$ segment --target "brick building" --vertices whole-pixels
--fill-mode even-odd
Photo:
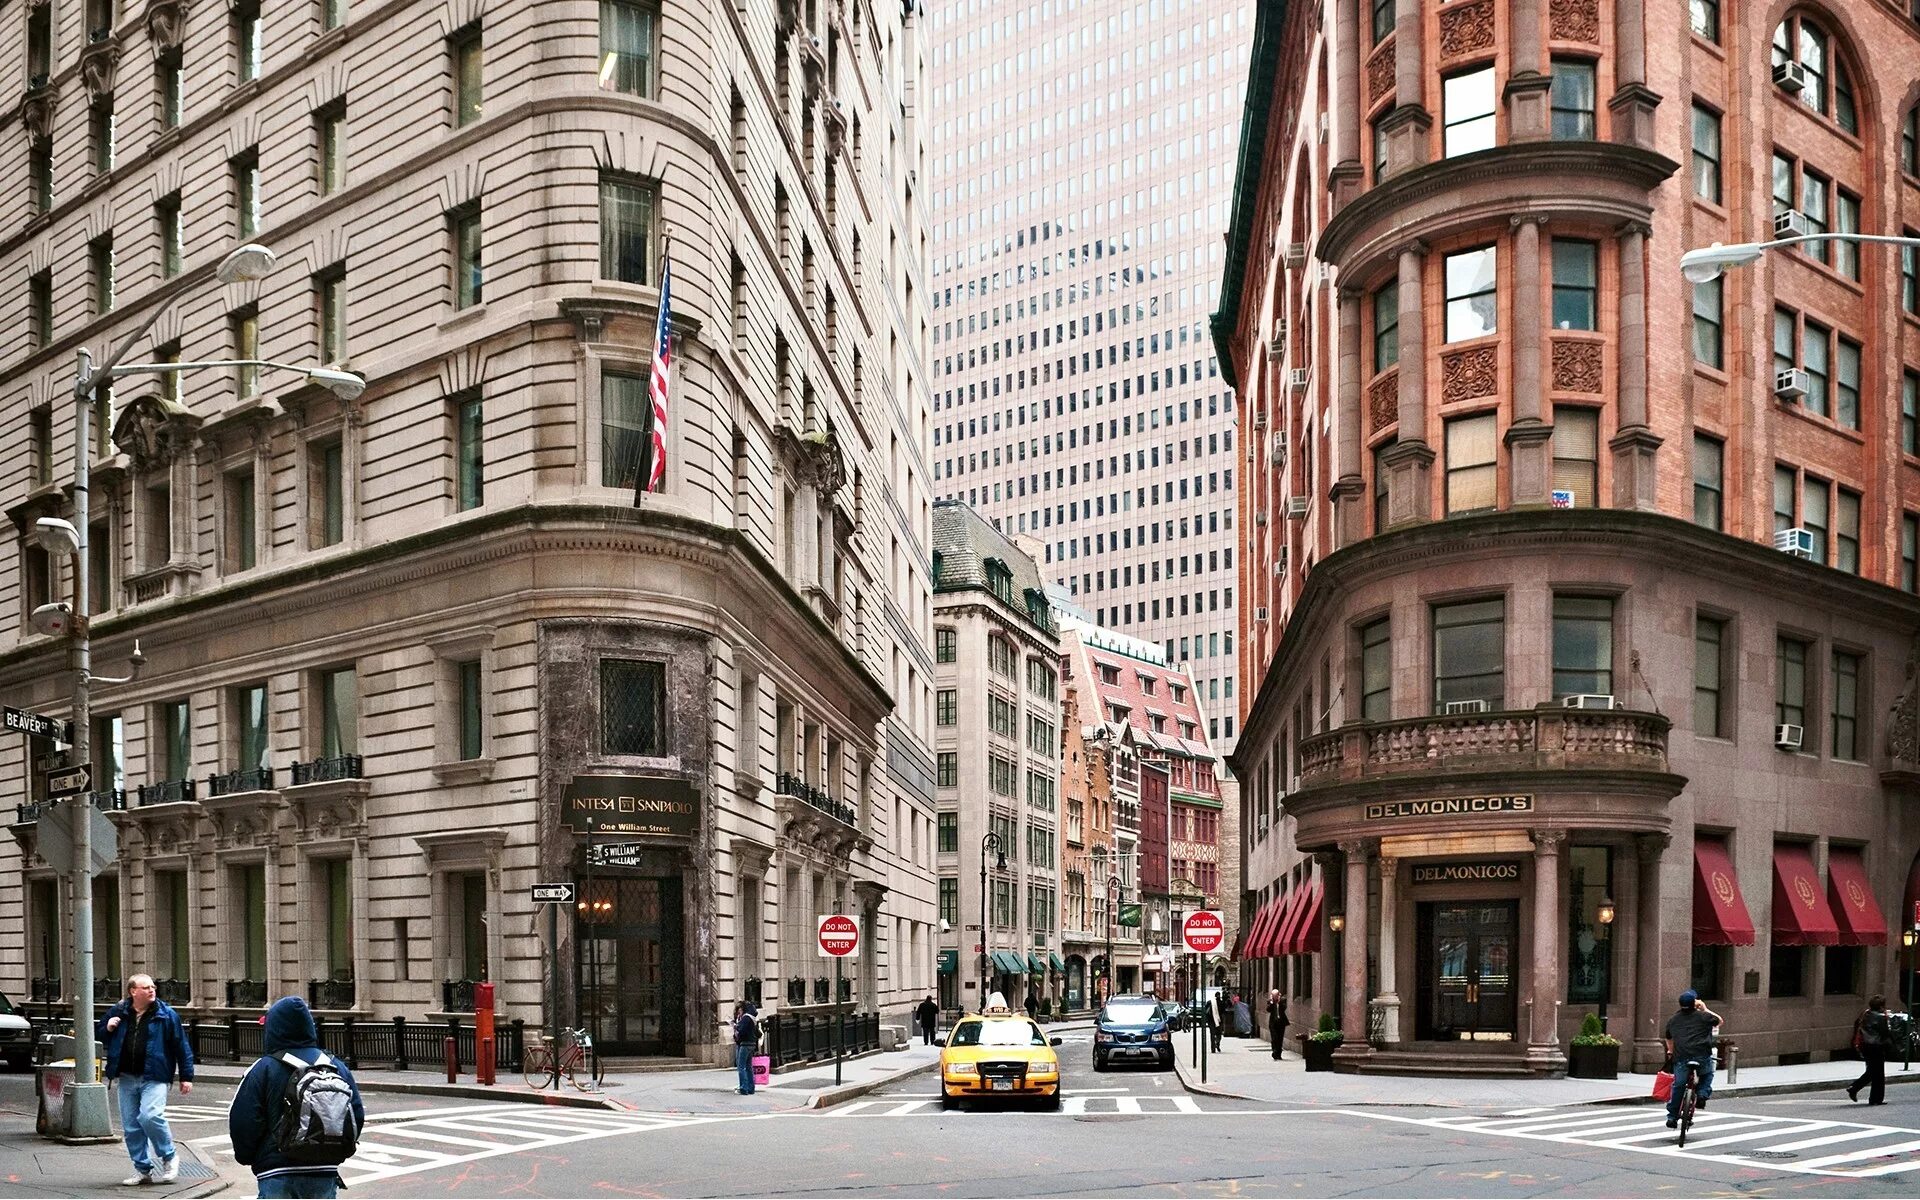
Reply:
[[[1243,786],[1252,985],[1274,984],[1343,1019],[1345,1066],[1387,1068],[1476,1048],[1489,1068],[1554,1073],[1582,1016],[1603,1011],[1635,1064],[1652,1064],[1673,995],[1692,984],[1728,1017],[1748,1061],[1799,1061],[1840,1052],[1867,993],[1900,991],[1886,914],[1910,912],[1914,855],[1916,563],[1920,510],[1920,253],[1817,242],[1695,287],[1676,268],[1685,248],[1768,237],[1778,218],[1802,229],[1894,233],[1920,226],[1920,33],[1906,6],[1513,0],[1328,0],[1260,5],[1221,307],[1213,323],[1242,431],[1242,737],[1232,765]]]

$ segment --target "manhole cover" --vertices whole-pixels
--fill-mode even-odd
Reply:
[[[1743,1157],[1757,1160],[1770,1161],[1779,1161],[1790,1160],[1798,1157],[1797,1152],[1787,1151],[1772,1151],[1759,1150],[1747,1152]]]

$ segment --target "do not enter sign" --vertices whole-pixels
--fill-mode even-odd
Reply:
[[[853,956],[857,953],[860,940],[860,928],[856,918],[840,914],[829,914],[818,917],[817,943],[819,957],[843,958]]]
[[[1224,922],[1220,911],[1202,910],[1189,913],[1184,919],[1182,925],[1182,936],[1186,952],[1200,954],[1211,954],[1220,950],[1226,940]]]

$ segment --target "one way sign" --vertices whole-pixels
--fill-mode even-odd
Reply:
[[[576,897],[575,885],[571,882],[531,884],[531,898],[534,903],[547,903],[562,904],[574,902]]]

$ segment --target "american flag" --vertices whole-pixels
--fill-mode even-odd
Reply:
[[[671,365],[670,261],[662,265],[659,314],[650,381],[651,425],[650,466],[641,491],[657,491],[662,489],[666,464],[666,436]]]

